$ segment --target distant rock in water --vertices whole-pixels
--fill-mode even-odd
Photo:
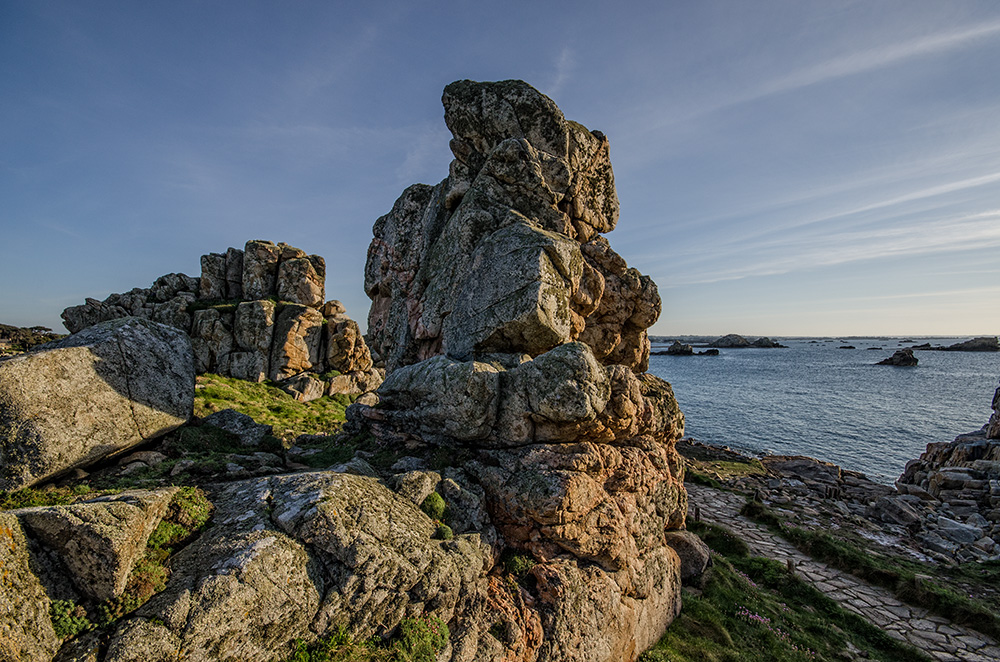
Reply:
[[[963,342],[954,344],[943,349],[943,351],[987,352],[995,352],[1000,351],[1000,342],[998,342],[998,337],[979,337]]]
[[[664,352],[668,355],[694,355],[694,349],[692,345],[679,343],[681,342],[676,341]]]
[[[713,341],[710,345],[711,347],[722,348],[743,348],[751,346],[750,342],[745,338],[737,334],[728,334]]]
[[[847,350],[852,350],[856,349],[856,347],[852,345],[843,345],[839,347],[838,348],[838,349]]]
[[[787,348],[787,346],[781,344],[766,337],[761,337],[750,344],[751,347],[758,348]]]
[[[786,348],[786,346],[771,340],[770,338],[764,337],[751,341],[737,334],[729,334],[715,340],[708,345],[708,347],[729,349],[750,348]]]
[[[125,294],[112,294],[103,301],[88,298],[85,304],[65,309],[61,315],[68,330],[74,333],[99,322],[130,316],[142,317],[178,328],[191,336],[197,374],[210,372],[255,382],[273,379],[298,400],[305,401],[336,393],[359,394],[375,389],[385,376],[377,369],[357,323],[348,317],[342,304],[337,300],[325,301],[325,259],[283,243],[251,239],[242,249],[229,248],[226,253],[212,253],[201,257],[202,272],[199,279],[176,273],[159,277],[150,288],[135,288]],[[340,373],[332,378],[319,379],[319,373]]]
[[[886,365],[906,367],[915,366],[918,364],[918,360],[914,355],[912,349],[905,348],[896,351],[892,356],[881,361],[876,365]]]

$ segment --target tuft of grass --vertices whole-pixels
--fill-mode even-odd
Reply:
[[[92,629],[94,625],[88,618],[85,609],[71,600],[55,600],[50,603],[49,614],[56,636],[62,639],[73,637],[85,631]]]
[[[930,576],[940,578],[949,574],[963,574],[969,571],[951,571],[947,569],[880,555],[874,555],[863,548],[822,531],[812,531],[786,525],[779,516],[762,504],[749,501],[740,513],[765,524],[811,557],[893,592],[895,596],[906,603],[925,608],[956,623],[969,627],[995,638],[1000,638],[1000,616],[989,605],[945,585]]]
[[[501,557],[501,561],[507,573],[514,577],[518,581],[523,581],[528,575],[530,571],[537,563],[532,555],[510,550],[506,550]]]
[[[436,492],[431,492],[424,500],[421,505],[421,510],[433,520],[443,520],[447,506],[442,496]]]
[[[212,505],[202,490],[195,487],[181,487],[171,501],[164,517],[150,536],[144,556],[137,561],[130,574],[126,588],[121,596],[101,603],[97,608],[97,624],[104,627],[127,615],[145,603],[154,595],[164,589],[169,578],[168,559],[177,549],[191,540],[207,523],[211,515]]]
[[[452,528],[445,524],[439,524],[433,536],[434,538],[440,540],[451,540],[455,537]]]
[[[62,505],[69,504],[91,493],[91,488],[86,485],[77,485],[72,487],[62,487],[48,486],[42,489],[26,488],[11,492],[0,492],[0,510],[9,510],[27,507]]]
[[[346,420],[345,409],[354,401],[351,396],[340,394],[322,397],[307,403],[298,402],[288,394],[270,383],[257,383],[211,374],[198,375],[194,412],[200,418],[224,409],[234,409],[248,415],[258,423],[272,425],[276,437],[289,442],[301,434],[335,434]]]
[[[701,485],[723,490],[727,488],[715,479],[705,474],[699,472],[693,469],[689,465],[686,469],[684,477],[685,482],[689,482],[694,484]]]
[[[343,626],[310,644],[297,639],[292,652],[285,662],[435,662],[437,654],[445,649],[449,638],[449,631],[446,623],[438,617],[424,615],[419,617],[407,617],[401,621],[395,637],[385,642],[374,640],[359,642],[354,640]]]

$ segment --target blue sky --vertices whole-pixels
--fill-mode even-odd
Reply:
[[[658,283],[665,307],[654,334],[840,335],[996,335],[1000,328],[1000,4],[992,1],[730,1],[628,3],[626,8],[602,2],[48,2],[0,1],[0,323],[61,327],[62,308],[148,284],[166,272],[200,273],[199,256],[256,238],[284,241],[327,258],[327,293],[363,323],[369,306],[361,284],[372,224],[410,183],[441,181],[451,158],[439,95],[451,80],[522,78],[553,98],[568,117],[609,135],[622,212],[618,228],[608,236],[616,251]]]

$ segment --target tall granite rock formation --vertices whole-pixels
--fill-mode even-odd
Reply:
[[[553,101],[521,81],[482,83],[461,80],[446,87],[443,99],[454,157],[448,177],[436,186],[411,185],[375,225],[365,273],[365,289],[371,299],[369,342],[388,370],[377,407],[355,405],[354,410],[380,442],[417,448],[440,447],[471,454],[463,469],[481,491],[502,546],[534,557],[532,598],[513,616],[516,632],[529,633],[537,620],[543,635],[504,642],[502,654],[490,653],[497,640],[478,628],[459,629],[453,660],[633,660],[660,636],[679,610],[679,560],[664,533],[683,526],[686,507],[682,461],[673,446],[683,433],[683,419],[668,383],[646,373],[650,347],[646,329],[656,321],[662,307],[654,282],[626,264],[602,235],[615,229],[619,210],[606,137],[565,119]]]
[[[357,323],[348,317],[340,301],[325,301],[325,260],[283,243],[251,239],[242,250],[231,248],[226,252],[201,256],[201,278],[194,278],[181,274],[168,274],[157,279],[150,288],[136,288],[125,294],[113,294],[103,301],[88,298],[84,304],[66,309],[61,315],[68,330],[73,334],[96,323],[128,316],[143,317],[181,329],[191,336],[197,373],[211,372],[256,382],[269,379],[285,383],[286,389],[302,401],[333,393],[359,394],[376,388],[383,376],[374,366]],[[318,374],[329,373],[324,381]]]

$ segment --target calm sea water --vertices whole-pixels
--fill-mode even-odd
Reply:
[[[915,351],[919,364],[915,369],[873,365],[901,347],[929,342],[934,345],[949,345],[969,338],[946,339],[913,337],[913,343],[900,343],[898,339],[779,339],[789,349],[721,349],[721,356],[652,356],[649,371],[671,383],[686,420],[686,435],[702,441],[755,453],[808,455],[865,473],[874,480],[890,483],[900,475],[907,460],[918,457],[930,442],[951,441],[956,435],[979,429],[988,421],[992,397],[1000,376],[1000,353]],[[844,344],[854,345],[857,349],[837,349]],[[667,347],[654,343],[653,351]]]

